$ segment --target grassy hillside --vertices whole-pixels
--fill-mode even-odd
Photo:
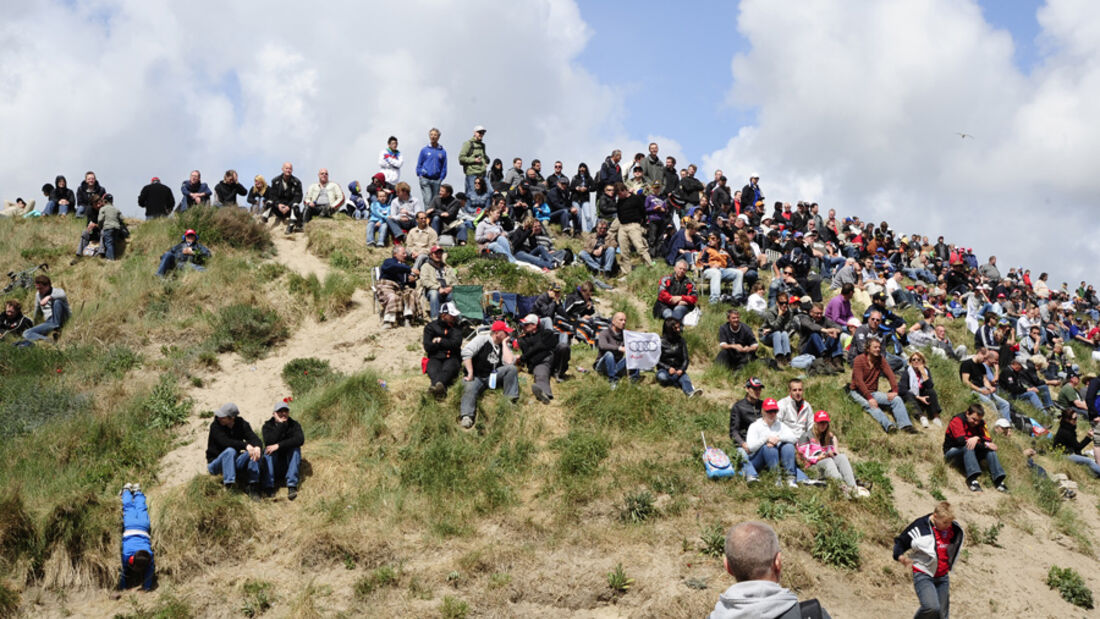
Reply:
[[[1077,502],[1060,502],[1051,485],[1032,478],[1021,452],[1028,440],[999,441],[1012,495],[968,493],[961,475],[943,463],[940,432],[888,436],[846,396],[843,376],[807,379],[807,400],[828,411],[861,479],[874,482],[870,499],[846,500],[837,487],[791,489],[773,483],[711,482],[702,474],[700,434],[727,449],[728,410],[749,374],[764,379],[766,397],[781,397],[796,370],[774,371],[759,362],[734,375],[710,365],[723,312],[705,309],[701,325],[688,331],[692,378],[707,394],[690,402],[677,390],[659,388],[651,379],[614,390],[589,372],[555,387],[555,401],[543,406],[530,395],[531,376],[521,376],[521,402],[511,407],[495,394],[485,396],[474,431],[457,426],[458,388],[441,405],[426,395],[420,369],[419,329],[373,332],[378,319],[362,301],[367,271],[389,252],[363,247],[361,226],[345,220],[312,222],[307,239],[279,244],[231,213],[199,211],[179,221],[134,224],[133,244],[116,264],[87,259],[68,265],[82,226],[74,221],[0,221],[0,260],[10,267],[49,259],[53,279],[73,300],[75,317],[59,342],[28,350],[0,347],[0,426],[10,438],[0,444],[0,564],[4,573],[0,613],[175,617],[220,615],[323,616],[702,616],[731,582],[720,566],[724,529],[741,519],[765,519],[777,526],[785,554],[784,583],[805,597],[819,597],[834,616],[877,617],[910,613],[916,602],[906,573],[889,559],[893,535],[942,497],[953,501],[972,539],[951,583],[958,616],[1068,614],[1075,609],[1043,583],[1050,566],[1074,567],[1094,589],[1100,483],[1049,454],[1036,459],[1051,472],[1064,472],[1082,485]],[[280,368],[281,387],[262,400],[293,394],[293,413],[307,431],[301,498],[257,503],[224,491],[192,461],[180,484],[176,454],[201,453],[218,386],[236,380],[241,356]],[[119,545],[118,487],[135,479],[149,490],[160,591],[109,599]],[[456,249],[450,253],[463,281],[530,294],[545,288],[545,276]],[[626,311],[630,328],[660,330],[648,313],[662,268],[639,268],[600,299],[605,312]],[[188,227],[196,227],[217,255],[208,272],[153,278],[157,258]],[[952,364],[933,359],[932,369],[945,411],[961,411],[969,401]],[[300,272],[291,257],[306,250],[323,261],[324,272]],[[594,352],[575,346],[573,366],[592,367]],[[308,345],[345,328],[347,340],[330,347]],[[573,267],[553,275],[570,284],[583,280],[583,269]],[[355,363],[334,362],[337,349],[356,351]],[[267,418],[266,409],[244,411],[254,427]],[[954,340],[970,341],[961,322],[949,326]]]

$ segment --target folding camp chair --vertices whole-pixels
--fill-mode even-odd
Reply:
[[[481,323],[484,319],[484,312],[482,304],[483,290],[483,286],[479,285],[455,285],[452,293],[452,297],[462,317],[475,323]]]
[[[377,266],[370,269],[370,273],[369,284],[372,312],[377,312],[377,296],[378,292],[377,283],[381,276],[381,270],[379,266]]]

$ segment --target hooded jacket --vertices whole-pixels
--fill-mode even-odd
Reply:
[[[72,190],[68,186],[67,181],[63,175],[59,175],[55,177],[55,185],[49,196],[49,200],[55,203],[63,199],[68,200],[70,209],[75,208],[76,204],[76,199]],[[59,186],[61,181],[65,181],[66,185],[63,187]]]
[[[187,244],[186,238],[180,243],[169,250],[174,256],[176,263],[179,264],[186,262],[191,262],[198,265],[202,265],[212,254],[210,250],[199,242],[198,236],[196,235],[195,243]],[[191,247],[193,254],[186,254],[182,251],[187,247]]]
[[[736,583],[723,592],[708,619],[789,619],[800,619],[801,615],[797,598],[794,593],[774,582],[761,580],[753,580]]]
[[[97,179],[93,185],[88,185],[86,181],[82,181],[76,192],[77,206],[88,208],[91,204],[93,196],[103,197],[107,192],[99,183]]]
[[[931,576],[935,574],[938,562],[936,551],[936,541],[930,513],[915,520],[894,539],[893,557],[895,561],[908,550],[913,549],[910,557],[913,563],[913,568]],[[963,543],[964,534],[962,529],[957,522],[952,522],[951,529],[954,533],[951,544],[947,547],[948,569],[950,570],[956,559]]]

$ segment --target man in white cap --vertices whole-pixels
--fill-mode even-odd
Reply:
[[[442,400],[446,397],[447,389],[458,377],[462,362],[462,332],[456,323],[460,314],[454,302],[446,302],[441,305],[438,317],[425,325],[423,332],[423,346],[427,360],[425,371],[429,379],[429,392],[438,400]]]
[[[261,431],[265,445],[263,458],[264,468],[264,488],[267,496],[274,496],[277,486],[285,483],[288,492],[287,497],[291,502],[297,498],[299,482],[299,472],[301,457],[301,447],[304,443],[304,434],[300,423],[290,417],[289,405],[286,400],[280,400],[274,404],[272,417],[264,423]]]
[[[521,352],[521,362],[525,364],[534,377],[532,392],[541,403],[549,403],[553,397],[549,379],[552,374],[557,375],[561,364],[558,349],[559,335],[552,329],[543,327],[537,314],[528,314],[521,322],[521,332],[518,340]]]
[[[206,452],[208,471],[211,475],[222,475],[224,488],[227,490],[236,484],[236,475],[248,472],[248,495],[254,500],[260,500],[258,485],[260,474],[259,463],[262,453],[260,438],[256,435],[247,421],[240,418],[238,407],[232,403],[225,403],[215,413],[215,417],[210,427]]]
[[[464,143],[459,152],[459,162],[462,167],[465,178],[465,191],[467,195],[474,194],[474,182],[477,177],[484,177],[488,169],[489,161],[483,141],[486,129],[483,125],[476,125],[472,137]]]

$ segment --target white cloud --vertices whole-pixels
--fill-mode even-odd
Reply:
[[[1052,280],[1080,280],[1100,259],[1096,210],[1091,204],[1100,189],[1094,163],[1100,159],[1100,128],[1091,112],[1100,96],[1100,5],[1086,0],[1051,0],[1038,13],[1044,59],[1029,75],[1014,66],[1012,36],[987,24],[975,2],[932,0],[927,2],[869,3],[827,0],[793,10],[785,3],[743,0],[737,28],[750,42],[751,50],[732,59],[731,103],[756,109],[758,122],[741,130],[724,148],[703,157],[706,169],[722,168],[739,187],[751,170],[759,171],[768,200],[813,199],[839,212],[886,220],[903,232],[942,233],[985,254],[998,253],[1002,264],[1022,264],[1052,273]],[[955,132],[974,134],[974,139],[961,139]]]

